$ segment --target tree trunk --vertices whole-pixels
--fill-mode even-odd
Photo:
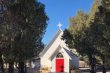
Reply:
[[[32,63],[31,65],[32,62],[30,58],[29,63],[29,67],[32,68]]]
[[[18,69],[18,63],[16,61],[15,66],[15,68]]]
[[[19,73],[25,73],[24,66],[24,62],[21,62],[20,60],[19,65]]]
[[[8,73],[14,73],[14,63],[15,62],[11,61],[9,63]]]
[[[1,51],[0,53],[0,70],[2,73],[6,73],[4,71],[4,68],[2,56]]]
[[[106,70],[104,64],[103,67],[102,71],[103,69],[103,71],[101,72],[106,73]]]
[[[95,68],[95,67],[92,63],[91,68],[91,73],[96,73]]]
[[[6,69],[8,69],[8,63],[6,61]]]
[[[93,56],[91,55],[89,55],[89,60],[91,68],[90,72],[92,73],[96,73],[95,68],[95,60]]]
[[[105,73],[106,73],[105,62],[103,59],[103,65],[102,72]]]
[[[27,73],[27,69],[26,64],[24,69],[25,73]]]

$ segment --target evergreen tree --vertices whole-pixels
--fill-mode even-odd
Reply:
[[[103,65],[103,73],[106,73],[105,66],[105,59],[106,61],[109,57],[109,51],[110,43],[109,45],[110,37],[109,39],[110,33],[109,34],[110,30],[109,24],[110,16],[110,1],[108,0],[96,0],[90,12],[85,21],[82,19],[81,18],[82,16],[85,17],[82,15],[81,14],[79,18],[77,14],[74,18],[72,18],[70,22],[70,26],[68,30],[65,30],[64,33],[63,38],[67,39],[66,40],[66,43],[72,48],[77,48],[77,50],[80,54],[84,56],[85,55],[87,55],[88,56],[91,67],[91,73],[95,73],[96,56],[98,56],[102,59]],[[76,24],[73,26],[71,26],[72,25],[71,22],[72,23]],[[69,35],[71,36],[68,36]]]
[[[26,60],[32,59],[35,55],[35,50],[39,51],[39,47],[43,45],[42,44],[41,40],[45,32],[45,30],[47,26],[47,22],[48,18],[44,10],[45,8],[44,4],[41,3],[35,0],[9,0],[9,1],[7,0],[5,6],[6,4],[6,12],[4,16],[4,20],[5,19],[3,22],[3,23],[0,28],[1,28],[0,30],[4,31],[1,33],[5,39],[4,42],[5,40],[5,50],[3,54],[4,56],[4,60],[8,62],[9,64],[9,66],[8,73],[13,73],[14,66],[13,68],[13,66],[14,62],[18,62],[19,64],[19,73],[25,73],[24,67],[25,69],[25,64]]]

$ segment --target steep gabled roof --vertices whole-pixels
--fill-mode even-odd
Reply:
[[[50,44],[47,44],[45,48],[43,50],[39,55],[41,57],[47,52],[45,51],[49,51],[48,50],[51,46],[61,33],[62,32],[64,32],[60,29],[59,29],[54,37],[49,43]]]
[[[70,57],[71,58],[77,55],[74,54],[74,52],[73,54],[71,50],[68,50],[64,48],[64,49],[66,52]]]

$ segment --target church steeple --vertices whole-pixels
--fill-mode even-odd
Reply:
[[[60,30],[61,30],[62,25],[59,21],[58,25],[57,25]]]

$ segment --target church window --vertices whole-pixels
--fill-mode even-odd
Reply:
[[[59,58],[63,58],[63,55],[60,53],[58,53],[56,57]]]

